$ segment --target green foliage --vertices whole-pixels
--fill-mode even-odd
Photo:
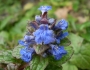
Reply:
[[[30,66],[32,70],[44,70],[48,64],[48,59],[47,58],[43,58],[39,56],[35,56],[30,63]]]
[[[73,3],[73,7],[74,11],[76,11],[80,8],[78,7],[79,5],[79,1],[75,0]]]
[[[10,50],[7,50],[3,48],[3,49],[0,51],[0,63],[4,63],[4,64],[19,64],[22,62],[20,59],[16,59],[20,57],[19,52],[18,50],[16,52],[14,52]],[[16,54],[17,52],[18,54]],[[20,47],[18,49],[19,49]],[[15,48],[15,49],[17,49]],[[15,56],[17,56],[15,57]],[[16,57],[18,57],[16,58]],[[15,50],[14,50],[15,51]]]
[[[83,30],[85,28],[90,27],[90,22],[88,21],[84,23],[80,26],[80,30]]]
[[[81,46],[81,48],[80,48],[78,53],[73,55],[72,59],[70,61],[78,67],[82,69],[90,69],[90,49],[89,51],[90,47],[90,44],[86,45]]]
[[[78,68],[74,65],[69,62],[66,63],[61,66],[63,66],[62,70],[78,70]]]
[[[9,35],[6,31],[2,31],[1,33],[0,31],[0,44],[2,44],[2,46],[5,42],[6,41],[9,39]]]
[[[3,19],[1,23],[2,23],[0,26],[0,30],[4,29],[7,24],[8,26],[8,24],[12,18],[12,16],[10,16],[6,17],[4,20]]]
[[[62,70],[62,67],[59,67],[55,65],[49,63],[47,67],[46,66],[45,70]]]
[[[85,34],[80,35],[86,40],[90,42],[90,33],[87,33]]]
[[[17,58],[18,60],[20,57],[20,52],[21,48],[24,48],[21,46],[17,46],[13,49],[12,54],[12,56]]]
[[[67,46],[68,46],[72,43],[71,42],[68,38],[64,38],[64,39],[60,41],[60,45]]]
[[[71,59],[70,60],[71,63],[76,65],[78,67],[82,69],[90,69],[90,61],[89,63],[90,59],[90,56],[89,58],[90,54],[89,49],[90,49],[90,45],[89,44],[85,45],[82,45],[83,39],[84,38],[79,37],[78,35],[70,34],[69,37],[70,41],[71,39],[71,44],[73,47],[75,52],[74,53]]]
[[[6,50],[8,51],[0,51],[0,63],[15,63],[15,61],[12,55],[12,51],[10,50]]]
[[[71,46],[73,47],[75,53],[79,52],[80,47],[83,41],[83,37],[82,39],[80,36],[73,34],[69,34],[69,36],[68,37],[71,42]]]
[[[24,70],[31,70],[29,65],[28,67],[24,68]]]

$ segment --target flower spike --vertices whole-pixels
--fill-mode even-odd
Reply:
[[[56,23],[56,19],[54,18],[49,18],[47,12],[48,14],[49,9],[50,11],[52,7],[50,6],[42,6],[39,8],[37,9],[40,10],[42,13],[42,15],[37,15],[35,16],[35,20],[32,21],[28,23],[28,33],[26,33],[26,34],[23,39],[24,40],[19,40],[19,44],[25,47],[20,50],[21,59],[26,62],[30,62],[33,58],[33,55],[40,55],[40,56],[45,58],[49,56],[47,55],[51,55],[56,59],[54,60],[59,60],[65,55],[69,53],[64,49],[64,46],[59,46],[61,45],[60,42],[61,40],[65,38],[68,34],[68,32],[63,32],[63,30],[66,30],[68,26],[68,24],[66,20],[65,19],[61,19],[58,23]]]

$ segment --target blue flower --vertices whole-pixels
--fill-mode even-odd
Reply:
[[[47,44],[51,43],[55,41],[54,34],[52,30],[49,30],[48,25],[43,24],[41,25],[40,25],[39,29],[38,29],[32,34],[35,36],[35,40],[37,44],[41,44],[42,43]]]
[[[21,59],[26,62],[27,62],[31,61],[33,53],[34,53],[34,49],[32,48],[24,48],[20,50]]]
[[[35,43],[34,38],[35,37],[30,35],[26,35],[24,36],[24,40],[25,41],[21,40],[18,41],[20,45],[21,44],[23,46],[29,47],[27,46],[31,45]]]
[[[37,9],[40,10],[42,13],[43,15],[43,13],[49,11],[47,10],[51,10],[52,7],[50,6],[42,6],[39,8]]]
[[[64,38],[68,35],[68,32],[63,32],[65,33],[61,32],[60,34],[56,36],[56,42],[59,43],[60,43],[60,40]]]
[[[64,48],[63,46],[59,46],[59,47],[56,45],[50,45],[51,49],[49,51],[54,57],[57,61],[58,60],[62,58],[62,55],[63,57],[66,53],[67,55],[67,52]]]
[[[66,20],[65,19],[61,19],[55,26],[55,28],[65,30],[68,26],[68,24]]]

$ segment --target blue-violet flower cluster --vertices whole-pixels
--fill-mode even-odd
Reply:
[[[63,48],[65,47],[60,45],[60,41],[65,38],[68,34],[68,32],[63,32],[63,30],[66,30],[68,26],[68,24],[66,20],[64,19],[59,20],[56,24],[56,19],[52,18],[49,18],[47,14],[49,10],[51,10],[52,7],[50,6],[42,6],[39,8],[37,9],[39,10],[43,13],[41,15],[37,15],[35,16],[35,20],[28,23],[28,31],[24,37],[24,39],[23,40],[19,40],[19,44],[23,46],[24,46],[20,51],[21,59],[26,62],[30,62],[35,54],[40,55],[43,57],[48,57],[48,55],[49,55],[53,56],[56,60],[60,60],[63,56],[67,54],[67,51]]]

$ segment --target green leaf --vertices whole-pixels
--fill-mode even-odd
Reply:
[[[65,46],[65,50],[67,51],[67,54],[63,56],[60,60],[55,60],[55,59],[50,57],[49,60],[49,62],[60,67],[61,65],[69,60],[73,54],[73,48],[70,46],[66,47]]]
[[[1,30],[9,23],[7,22],[11,22],[10,21],[12,17],[13,16],[9,16],[7,17],[3,20],[2,21],[0,26],[0,30]]]
[[[78,68],[74,65],[69,62],[67,62],[61,66],[63,67],[62,70],[78,70]]]
[[[68,27],[68,30],[72,31],[70,30],[77,31],[76,24],[74,23],[78,20],[76,18],[71,15],[68,15],[68,22],[70,23]]]
[[[8,40],[9,36],[7,32],[6,31],[2,31],[1,33],[0,31],[0,44],[4,44],[5,40]]]
[[[90,27],[90,21],[86,22],[79,26],[81,27],[78,29],[82,30],[87,27]]]
[[[90,69],[90,44],[84,46],[82,46],[79,51],[79,52],[73,55],[70,61],[78,67],[82,69]]]
[[[86,40],[90,42],[90,33],[85,33],[87,34],[81,34],[82,37]]]
[[[66,38],[60,41],[60,45],[67,46],[68,46],[72,43],[71,42],[68,38]]]
[[[59,5],[57,1],[53,0],[50,0],[50,1],[54,6],[58,6]],[[60,1],[59,2],[60,4]]]
[[[68,37],[71,42],[71,46],[73,47],[75,53],[79,53],[78,52],[83,41],[83,38],[77,35],[70,33]]]
[[[6,50],[8,51],[0,51],[0,63],[11,63],[15,62],[13,57],[12,56],[12,51],[10,50]]]
[[[90,26],[84,29],[86,31],[82,34],[80,34],[84,39],[90,42]]]
[[[33,57],[32,61],[30,63],[30,68],[33,70],[44,70],[48,64],[48,60],[49,59],[38,56],[34,56],[36,57]]]
[[[20,46],[17,46],[13,49],[12,54],[12,56],[17,58],[18,60],[20,57],[20,51],[22,47],[23,49],[23,47],[19,45]]]
[[[52,64],[48,64],[48,66],[44,69],[47,70],[62,70],[62,67],[58,67],[58,66]]]
[[[74,34],[70,34],[69,36],[69,40],[70,39],[72,44],[71,44],[73,47],[75,52],[70,61],[78,67],[82,69],[90,69],[90,56],[89,58],[90,54],[90,50],[88,49],[90,49],[90,45],[85,46],[81,46],[83,40],[84,39]]]
[[[79,9],[79,1],[75,0],[73,3],[73,10],[76,11]]]
[[[31,70],[29,65],[28,67],[24,68],[24,70]]]

